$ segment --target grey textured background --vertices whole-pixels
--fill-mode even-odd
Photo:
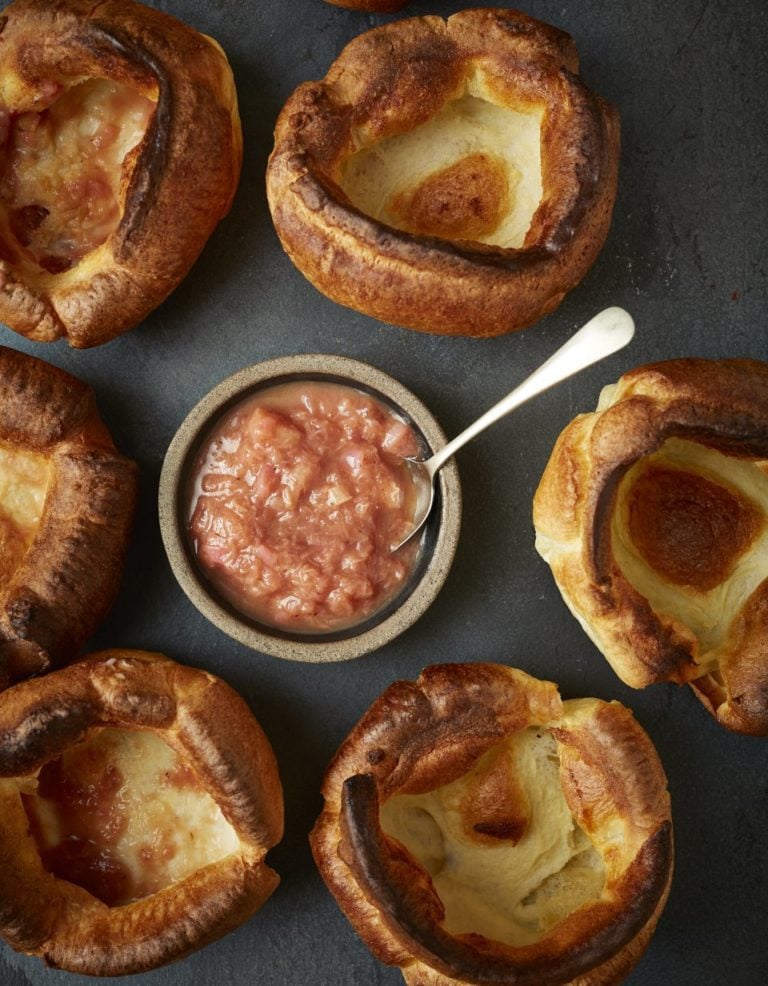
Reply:
[[[574,414],[594,407],[601,386],[635,364],[678,356],[766,356],[766,121],[768,6],[759,0],[529,2],[524,9],[569,31],[579,43],[585,80],[620,109],[624,129],[620,189],[609,239],[593,270],[557,311],[532,330],[489,341],[435,338],[384,325],[330,303],[310,286],[282,254],[269,218],[262,181],[274,119],[297,83],[321,76],[347,39],[391,18],[343,11],[316,0],[169,0],[158,5],[217,38],[229,55],[237,78],[245,133],[245,168],[236,203],[187,280],[142,326],[103,348],[85,352],[32,344],[0,326],[0,342],[41,356],[92,383],[117,442],[142,467],[141,507],[121,597],[92,645],[153,648],[221,675],[246,697],[276,749],[286,794],[286,836],[269,857],[284,881],[262,911],[237,932],[180,963],[130,980],[143,986],[258,983],[267,986],[397,986],[400,972],[377,964],[351,930],[315,872],[305,838],[321,806],[318,790],[324,767],[349,728],[385,686],[436,661],[488,660],[508,663],[559,683],[564,696],[593,695],[626,703],[651,735],[668,772],[676,826],[676,874],[668,906],[645,958],[628,981],[632,986],[756,986],[767,982],[768,778],[765,741],[731,735],[714,724],[687,690],[661,685],[638,693],[623,686],[567,612],[533,545],[530,501],[556,435]],[[283,663],[237,646],[198,616],[174,582],[159,540],[155,496],[164,450],[185,413],[220,379],[254,361],[300,351],[323,351],[361,357],[397,377],[428,403],[448,434],[455,434],[545,358],[583,321],[606,304],[625,305],[637,318],[638,336],[629,349],[526,407],[459,454],[466,512],[458,554],[447,584],[429,613],[387,649],[348,664],[316,667]],[[0,944],[1,986],[94,982],[43,967]],[[479,4],[460,0],[416,0],[406,14],[448,13]]]

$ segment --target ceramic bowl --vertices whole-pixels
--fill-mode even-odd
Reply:
[[[427,456],[446,443],[445,434],[424,404],[396,380],[366,363],[344,357],[320,354],[301,354],[266,361],[240,371],[219,384],[194,407],[175,434],[165,458],[159,485],[159,511],[161,534],[171,567],[180,585],[194,606],[213,624],[239,642],[255,650],[283,659],[311,662],[332,662],[352,659],[386,645],[413,624],[433,602],[446,578],[456,550],[461,518],[461,494],[456,463],[450,460],[439,472],[437,498],[425,532],[417,563],[399,595],[363,622],[348,628],[312,633],[278,629],[243,615],[219,594],[199,566],[186,532],[191,475],[200,447],[226,412],[258,391],[284,383],[306,380],[347,385],[369,394],[404,417],[414,430]]]

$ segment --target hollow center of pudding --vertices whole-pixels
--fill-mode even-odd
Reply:
[[[103,79],[92,79],[73,86],[42,112],[0,112],[0,143],[3,147],[0,169],[0,201],[5,209],[4,252],[12,263],[25,259],[54,274],[67,270],[106,240],[120,223],[129,153],[142,141],[156,103],[127,86]]]
[[[503,107],[468,93],[447,105],[430,120],[412,130],[361,148],[344,163],[339,182],[353,205],[372,218],[406,232],[452,240],[470,240],[506,248],[521,247],[542,198],[541,157],[541,112],[523,112]]]
[[[419,453],[418,439],[409,425],[376,399],[353,388],[323,381],[304,381],[267,388],[244,401],[225,416],[202,447],[194,467],[189,513],[189,536],[199,564],[207,579],[238,611],[265,624],[302,632],[323,632],[353,626],[380,610],[402,590],[417,561],[419,546],[415,541],[394,554],[391,550],[411,529],[418,492],[403,457]]]
[[[730,456],[694,442],[670,439],[653,455],[638,461],[621,481],[612,523],[612,544],[615,557],[628,580],[646,598],[657,613],[680,620],[698,636],[705,651],[714,648],[723,640],[732,619],[752,592],[768,575],[768,531],[763,504],[768,504],[768,464]]]
[[[0,589],[9,582],[30,546],[41,520],[52,471],[51,463],[43,456],[0,446]]]
[[[117,906],[146,897],[237,850],[240,841],[192,768],[155,733],[105,728],[86,741],[67,750],[61,757],[46,764],[39,773],[36,793],[22,796],[44,867],[55,876],[81,886],[108,905]]]
[[[678,585],[689,585],[701,591],[708,591],[730,575],[738,559],[754,540],[764,524],[764,514],[736,489],[711,480],[700,474],[659,464],[648,464],[639,474],[628,492],[628,521],[630,536],[643,557],[662,577]]]
[[[380,815],[383,831],[400,842],[429,873],[445,910],[444,929],[452,935],[475,933],[515,947],[535,943],[572,912],[601,895],[606,880],[604,862],[574,818],[562,792],[556,741],[546,729],[531,727],[512,736],[485,753],[470,772],[447,785],[424,794],[395,796],[384,803]]]

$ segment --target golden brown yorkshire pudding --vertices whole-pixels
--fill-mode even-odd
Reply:
[[[76,378],[38,359],[0,346],[0,691],[11,682],[71,659],[99,625],[117,595],[136,498],[137,484],[135,464],[118,453],[99,415],[91,389]]]
[[[108,341],[139,322],[163,300],[187,273],[219,220],[229,210],[240,172],[242,141],[232,72],[219,45],[167,15],[129,0],[14,0],[0,15],[0,40],[3,56],[0,72],[0,319],[20,333],[41,342],[66,337],[74,347],[88,347]]]
[[[278,120],[267,178],[268,195],[276,230],[288,255],[309,280],[331,299],[383,320],[428,332],[488,336],[525,327],[554,309],[590,268],[607,234],[616,188],[619,138],[617,114],[578,79],[576,49],[569,35],[513,10],[475,9],[444,19],[431,16],[397,21],[362,34],[345,48],[323,81],[302,84],[289,99]]]
[[[20,684],[0,695],[0,931],[13,948],[42,958],[47,964],[87,975],[117,975],[144,971],[182,957],[239,926],[265,902],[280,880],[264,862],[265,853],[282,837],[282,791],[272,748],[246,705],[228,685],[211,675],[142,651],[110,650],[50,675]]]
[[[706,707],[728,728],[745,733],[768,735],[768,365],[759,361],[682,359],[637,368],[603,391],[596,413],[578,416],[560,435],[533,501],[538,550],[549,564],[566,603],[621,678],[635,688],[659,681],[689,682]]]
[[[648,943],[666,899],[672,872],[672,835],[665,775],[650,740],[623,705],[588,699],[561,702],[556,686],[509,668],[485,663],[428,667],[416,682],[396,682],[379,697],[346,739],[329,768],[322,786],[326,804],[310,839],[323,878],[359,934],[381,962],[400,966],[409,986],[554,986],[567,983],[589,986],[619,982],[636,963]]]
[[[373,12],[394,12],[404,7],[408,0],[325,0],[330,4],[349,9],[359,10]]]

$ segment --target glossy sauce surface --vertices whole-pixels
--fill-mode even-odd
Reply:
[[[394,554],[389,549],[409,531],[417,497],[404,457],[419,454],[418,442],[412,429],[379,401],[348,386],[314,381],[281,385],[259,392],[227,414],[204,444],[196,461],[189,513],[189,535],[200,566],[212,585],[241,612],[263,623],[304,632],[319,632],[353,626],[379,610],[401,590],[414,566],[420,546],[412,543]]]
[[[90,739],[66,751],[63,756],[47,763],[38,774],[37,794],[22,796],[44,867],[59,878],[77,884],[110,906],[118,906],[154,893],[237,849],[239,840],[193,770],[162,739],[149,732],[103,729]]]
[[[0,108],[0,147],[4,146],[0,163],[0,201],[5,206],[10,236],[2,251],[11,261],[27,257],[52,274],[67,270],[107,239],[119,223],[121,212],[122,166],[127,154],[140,143],[154,111],[156,103],[128,87],[106,80],[91,79],[67,90],[44,111],[14,114]]]

